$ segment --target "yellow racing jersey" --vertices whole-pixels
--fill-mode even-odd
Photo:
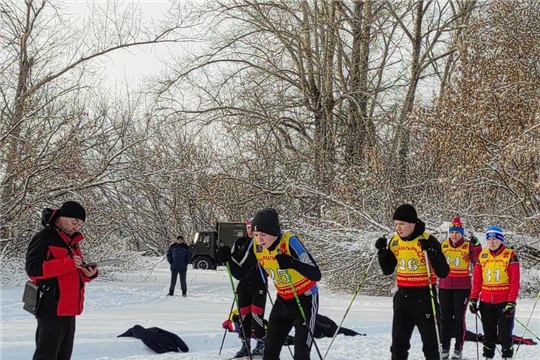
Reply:
[[[297,255],[299,256],[306,251],[299,239],[289,232],[284,232],[277,246],[271,251],[262,247],[256,238],[253,242],[253,249],[257,260],[273,282],[276,289],[280,297],[284,299],[290,299],[294,298],[293,286],[299,296],[316,287],[316,281],[311,280],[302,275],[294,269],[280,269],[275,256],[281,254],[291,255],[291,246],[293,246]],[[294,240],[295,244],[291,244],[291,240]]]
[[[453,277],[462,277],[469,278],[470,268],[470,261],[469,257],[470,249],[470,242],[464,241],[460,246],[454,247],[450,244],[450,240],[446,239],[441,244],[442,251],[450,268],[450,272],[448,276]]]
[[[403,240],[397,233],[393,236],[390,242],[389,250],[393,253],[397,261],[397,269],[396,273],[397,277],[397,285],[401,287],[420,287],[429,285],[426,264],[426,259],[421,248],[419,241],[422,239],[428,239],[430,234],[426,232],[411,240]],[[436,284],[436,276],[430,263],[431,284]]]
[[[478,261],[482,268],[482,292],[483,296],[494,295],[492,296],[502,295],[506,295],[510,289],[510,280],[508,272],[510,260],[511,261],[513,249],[505,248],[499,255],[493,255],[489,249],[484,249],[480,254]]]

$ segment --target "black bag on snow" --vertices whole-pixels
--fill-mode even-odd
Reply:
[[[160,354],[168,352],[188,352],[189,348],[179,336],[173,333],[157,327],[145,328],[139,325],[136,325],[117,337],[134,337],[139,339],[154,351]]]

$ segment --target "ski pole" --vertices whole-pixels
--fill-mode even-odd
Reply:
[[[328,347],[324,356],[323,359],[324,360],[328,354],[331,347],[339,331],[343,324],[345,319],[348,314],[358,294],[360,289],[367,277],[367,275],[374,261],[377,256],[376,252],[372,257],[370,262],[364,273],[362,278],[358,285],[352,298],[344,314],[342,319],[335,332]]]
[[[264,271],[261,266],[260,263],[257,263],[257,266],[261,275],[262,280],[266,287],[267,293],[268,298],[273,308],[274,304],[274,303],[268,290],[269,286],[265,274],[264,276]]]
[[[527,331],[535,338],[540,341],[540,338],[526,325],[522,323],[519,319],[515,318],[516,322],[521,325],[524,329],[524,334],[523,332],[522,339]]]
[[[224,334],[222,340],[220,348],[218,355],[221,355],[222,347],[223,349],[224,342],[227,332],[227,328],[225,328]],[[231,307],[229,313],[229,317],[232,312],[235,302],[234,297],[233,300],[231,304]]]
[[[234,296],[234,300],[236,304],[239,316],[239,320],[241,324],[242,332],[245,341],[247,346],[249,358],[251,360],[253,360],[250,347],[250,340],[251,339],[246,336],[246,331],[252,331],[249,329],[245,329],[242,317],[239,306],[238,298],[237,293],[235,289],[234,283],[231,271],[229,261],[224,264],[226,265]]]
[[[478,326],[478,318],[479,317],[475,316],[475,326],[476,334],[475,332],[476,338],[476,344],[477,360],[479,360],[479,343]]]
[[[441,346],[441,342],[439,332],[438,324],[437,319],[437,315],[435,301],[433,289],[433,286],[431,282],[431,273],[429,260],[427,250],[423,250],[424,254],[426,265],[428,280],[430,295],[431,302],[434,320],[435,329],[437,341],[439,357],[442,360]],[[426,241],[428,240],[423,240]]]
[[[319,349],[315,340],[315,338],[307,320],[307,318],[303,308],[293,283],[289,272],[288,269],[284,269],[287,276],[288,280],[296,302],[303,319],[306,325],[307,330],[313,341],[313,343],[318,354],[320,359],[324,360]]]
[[[536,339],[540,340],[528,327],[530,321],[534,312],[535,308],[540,297],[540,291],[539,291],[535,301],[530,315],[527,321],[526,325],[522,324],[518,319],[514,317],[514,318],[524,329],[522,336],[522,339],[525,335],[526,331],[529,331]],[[516,359],[517,353],[521,344],[521,341],[520,341],[512,358],[512,359]]]
[[[502,356],[502,354],[500,350],[498,349],[496,343],[495,346],[495,350],[496,350],[498,354]],[[480,314],[477,313],[475,314],[478,319],[480,319],[481,322],[482,320],[482,318]],[[484,345],[483,343],[483,347],[488,349],[491,350],[490,348],[486,347],[485,343]]]

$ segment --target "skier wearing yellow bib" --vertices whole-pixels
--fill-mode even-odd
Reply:
[[[485,339],[483,343],[483,355],[486,360],[492,360],[495,355],[496,344],[498,339],[502,347],[501,356],[504,360],[514,359],[513,334],[514,320],[516,303],[520,287],[520,264],[516,252],[505,245],[505,238],[503,230],[498,226],[493,225],[488,227],[485,235],[487,246],[479,255],[478,260],[475,265],[473,276],[473,283],[471,292],[469,309],[474,315],[480,310],[482,323],[485,334]]]
[[[396,276],[398,289],[393,300],[393,314],[391,356],[391,360],[408,360],[410,345],[410,339],[416,325],[421,335],[423,346],[422,350],[426,360],[440,360],[439,347],[434,318],[433,303],[438,307],[436,300],[437,296],[435,289],[436,277],[445,278],[449,272],[449,266],[441,250],[441,246],[437,239],[425,231],[425,223],[418,219],[415,208],[408,204],[403,204],[396,209],[393,217],[396,233],[392,238],[388,246],[386,238],[379,238],[374,245],[378,250],[378,259],[380,267],[385,275],[391,275],[397,267]],[[427,251],[429,262],[429,276],[424,251]],[[430,296],[430,284],[432,292]]]
[[[446,278],[439,281],[439,298],[441,310],[441,330],[442,359],[446,359],[450,358],[450,347],[452,335],[456,336],[454,352],[450,359],[457,360],[462,359],[462,353],[466,332],[465,318],[468,305],[468,300],[471,290],[471,277],[470,271],[476,262],[478,255],[482,250],[479,240],[472,235],[470,241],[464,238],[464,228],[460,219],[457,215],[451,223],[448,230],[449,236],[441,244],[443,254],[447,261],[450,267],[450,273]]]
[[[258,212],[253,219],[252,226],[255,237],[251,251],[241,266],[232,259],[228,247],[220,248],[218,254],[223,262],[229,261],[232,275],[239,280],[246,276],[246,272],[258,262],[267,273],[269,281],[273,282],[278,295],[269,317],[265,348],[263,360],[279,360],[279,355],[291,329],[295,327],[294,360],[309,360],[319,302],[317,281],[321,280],[321,273],[317,265],[298,237],[288,232],[281,232],[277,212],[273,209],[267,208]],[[299,298],[300,306],[296,301],[295,295]]]

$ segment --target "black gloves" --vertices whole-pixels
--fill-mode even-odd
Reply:
[[[289,255],[283,254],[279,254],[275,256],[276,261],[277,260],[280,269],[294,269],[295,266],[293,257]]]
[[[427,251],[428,256],[429,260],[432,260],[438,257],[438,253],[437,249],[434,248],[432,242],[424,239],[425,240],[419,240],[420,246],[423,251]]]
[[[508,318],[510,318],[514,316],[515,312],[516,303],[512,302],[508,302],[506,306],[503,308],[502,313]]]
[[[478,304],[478,300],[476,299],[471,299],[469,305],[469,309],[472,314],[477,314],[479,310]]]
[[[381,250],[386,248],[387,246],[387,239],[384,237],[380,237],[380,238],[376,240],[375,245],[376,249]]]
[[[470,241],[474,246],[476,246],[480,245],[480,241],[479,240],[476,236],[472,235],[471,234]]]
[[[217,255],[220,261],[223,263],[229,262],[231,259],[232,254],[231,253],[231,248],[228,246],[223,246],[217,249]]]

